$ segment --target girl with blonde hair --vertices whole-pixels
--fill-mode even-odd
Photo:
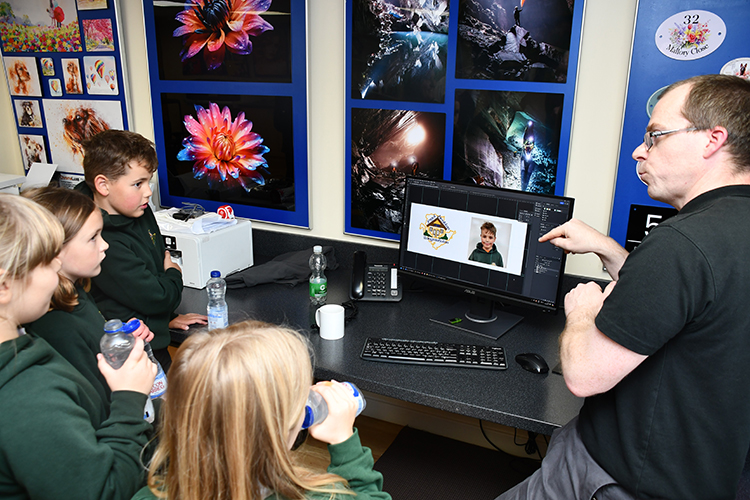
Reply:
[[[91,198],[73,190],[56,187],[46,187],[27,191],[22,195],[40,204],[56,216],[62,225],[64,232],[62,249],[58,256],[61,263],[58,286],[53,295],[49,312],[29,325],[25,325],[27,331],[44,339],[77,369],[95,388],[109,408],[110,390],[97,365],[97,355],[100,351],[99,342],[102,336],[105,320],[90,294],[91,278],[99,274],[108,244],[101,237],[103,219],[100,211]],[[132,334],[148,342],[154,336],[143,321],[140,328]],[[116,318],[124,321],[128,318]]]
[[[139,456],[152,426],[143,420],[143,409],[155,376],[155,368],[143,351],[143,342],[139,340],[122,368],[113,371],[100,354],[98,365],[112,391],[109,418],[103,401],[91,384],[44,340],[26,333],[20,325],[35,321],[46,312],[58,283],[58,272],[61,266],[58,256],[64,240],[63,228],[54,216],[36,203],[15,195],[0,194],[0,399],[2,406],[0,419],[0,499],[129,499],[143,481]]]
[[[306,400],[313,380],[309,345],[304,337],[290,329],[256,321],[245,321],[221,330],[193,334],[180,347],[171,367],[169,395],[162,409],[162,422],[158,433],[159,443],[150,466],[148,485],[135,496],[134,500],[161,498],[172,500],[201,500],[209,498],[240,500],[281,499],[391,499],[389,494],[382,492],[382,475],[374,470],[371,451],[362,446],[353,425],[356,412],[355,400],[345,386],[336,382],[320,383],[312,387],[328,402],[329,415],[323,422],[310,428],[310,435],[329,444],[331,463],[327,473],[316,473],[299,466],[292,448],[302,425]]]

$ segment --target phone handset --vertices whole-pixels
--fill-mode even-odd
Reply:
[[[350,297],[355,300],[370,301],[400,301],[402,297],[402,290],[395,264],[367,263],[367,257],[365,251],[357,251],[354,253]]]

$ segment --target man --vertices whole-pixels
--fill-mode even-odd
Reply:
[[[525,482],[498,498],[632,499],[640,498],[733,500],[750,442],[750,293],[750,269],[744,257],[750,245],[750,129],[750,82],[734,76],[705,75],[672,84],[662,95],[653,112],[644,141],[634,152],[640,178],[647,184],[649,197],[673,205],[680,213],[656,227],[630,255],[614,241],[575,219],[541,237],[570,253],[596,252],[615,281],[603,290],[594,283],[579,285],[565,297],[566,325],[560,337],[560,352],[565,382],[573,393],[586,399],[578,417],[555,433],[541,469]]]

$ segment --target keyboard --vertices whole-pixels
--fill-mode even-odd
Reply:
[[[497,370],[503,370],[508,368],[503,347],[467,344],[443,343],[428,341],[376,338],[368,337],[360,355],[363,360],[386,362],[438,366],[448,366]]]

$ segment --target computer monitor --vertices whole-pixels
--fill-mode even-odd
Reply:
[[[462,302],[430,319],[437,322],[496,339],[522,320],[522,316],[495,309],[494,302],[523,304],[538,310],[554,311],[558,308],[566,253],[548,242],[538,243],[539,237],[572,217],[574,200],[571,198],[422,178],[408,177],[405,187],[403,222],[399,252],[399,273],[446,286],[467,294],[471,300]]]

